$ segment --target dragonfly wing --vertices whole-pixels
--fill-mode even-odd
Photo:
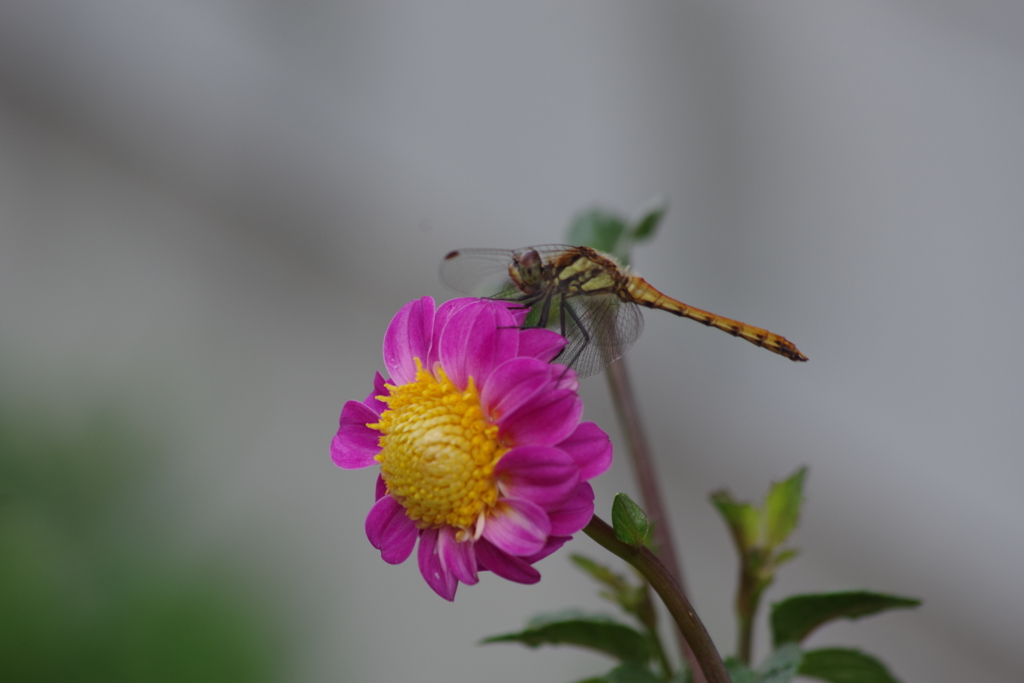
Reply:
[[[570,245],[548,244],[513,249],[460,249],[450,252],[441,263],[440,276],[443,283],[455,291],[471,296],[494,298],[514,298],[520,293],[509,278],[508,270],[516,256],[530,250],[537,251],[546,263],[576,249]]]
[[[612,294],[593,294],[565,299],[562,305],[572,309],[565,312],[565,336],[569,342],[556,362],[569,363],[581,378],[596,374],[626,353],[643,331],[643,319],[640,309],[636,304],[624,301]],[[560,332],[561,321],[556,319],[550,327]]]
[[[443,283],[453,290],[469,296],[496,298],[512,298],[518,290],[510,280],[508,268],[514,257],[514,251],[499,249],[461,249],[450,252],[443,260],[440,267],[440,276]]]

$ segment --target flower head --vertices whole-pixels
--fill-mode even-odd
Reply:
[[[459,298],[436,307],[429,296],[406,304],[393,319],[384,337],[383,356],[390,379],[376,373],[373,392],[363,401],[346,402],[331,448],[333,462],[350,470],[380,464],[375,503],[366,520],[366,535],[385,561],[396,565],[409,557],[419,539],[418,561],[421,573],[433,590],[452,601],[459,583],[475,584],[482,569],[519,583],[536,583],[541,575],[530,565],[556,550],[587,524],[593,513],[593,490],[586,481],[604,472],[611,465],[612,447],[607,435],[593,423],[579,421],[583,411],[575,372],[551,362],[567,343],[560,335],[545,329],[520,329],[525,313],[504,302]]]

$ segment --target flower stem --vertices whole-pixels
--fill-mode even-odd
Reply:
[[[695,680],[704,680],[708,683],[730,683],[730,679],[714,644],[689,602],[663,563],[646,547],[636,548],[617,539],[612,527],[595,515],[584,529],[585,533],[603,547],[635,567],[647,580],[663,601],[676,623],[693,657],[691,668]]]
[[[635,474],[641,493],[645,513],[653,525],[652,541],[658,552],[658,557],[680,592],[685,596],[685,585],[670,531],[668,517],[663,506],[654,466],[629,378],[624,356],[612,363],[606,372],[613,401],[632,456]],[[694,683],[704,683],[687,639],[677,631],[680,651],[694,672]]]

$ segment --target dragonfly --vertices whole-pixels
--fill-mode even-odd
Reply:
[[[588,247],[554,244],[511,249],[457,249],[445,255],[440,268],[441,281],[453,290],[468,295],[515,302],[531,311],[523,326],[556,330],[569,341],[556,360],[575,370],[581,378],[595,374],[625,354],[641,334],[644,325],[640,306],[665,311],[729,333],[794,361],[808,361],[791,341],[767,330],[690,306],[664,294],[609,255]]]

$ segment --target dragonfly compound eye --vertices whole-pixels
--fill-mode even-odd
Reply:
[[[519,274],[523,282],[530,285],[535,285],[540,282],[542,273],[542,260],[538,252],[534,249],[530,249],[523,252],[516,260]]]

